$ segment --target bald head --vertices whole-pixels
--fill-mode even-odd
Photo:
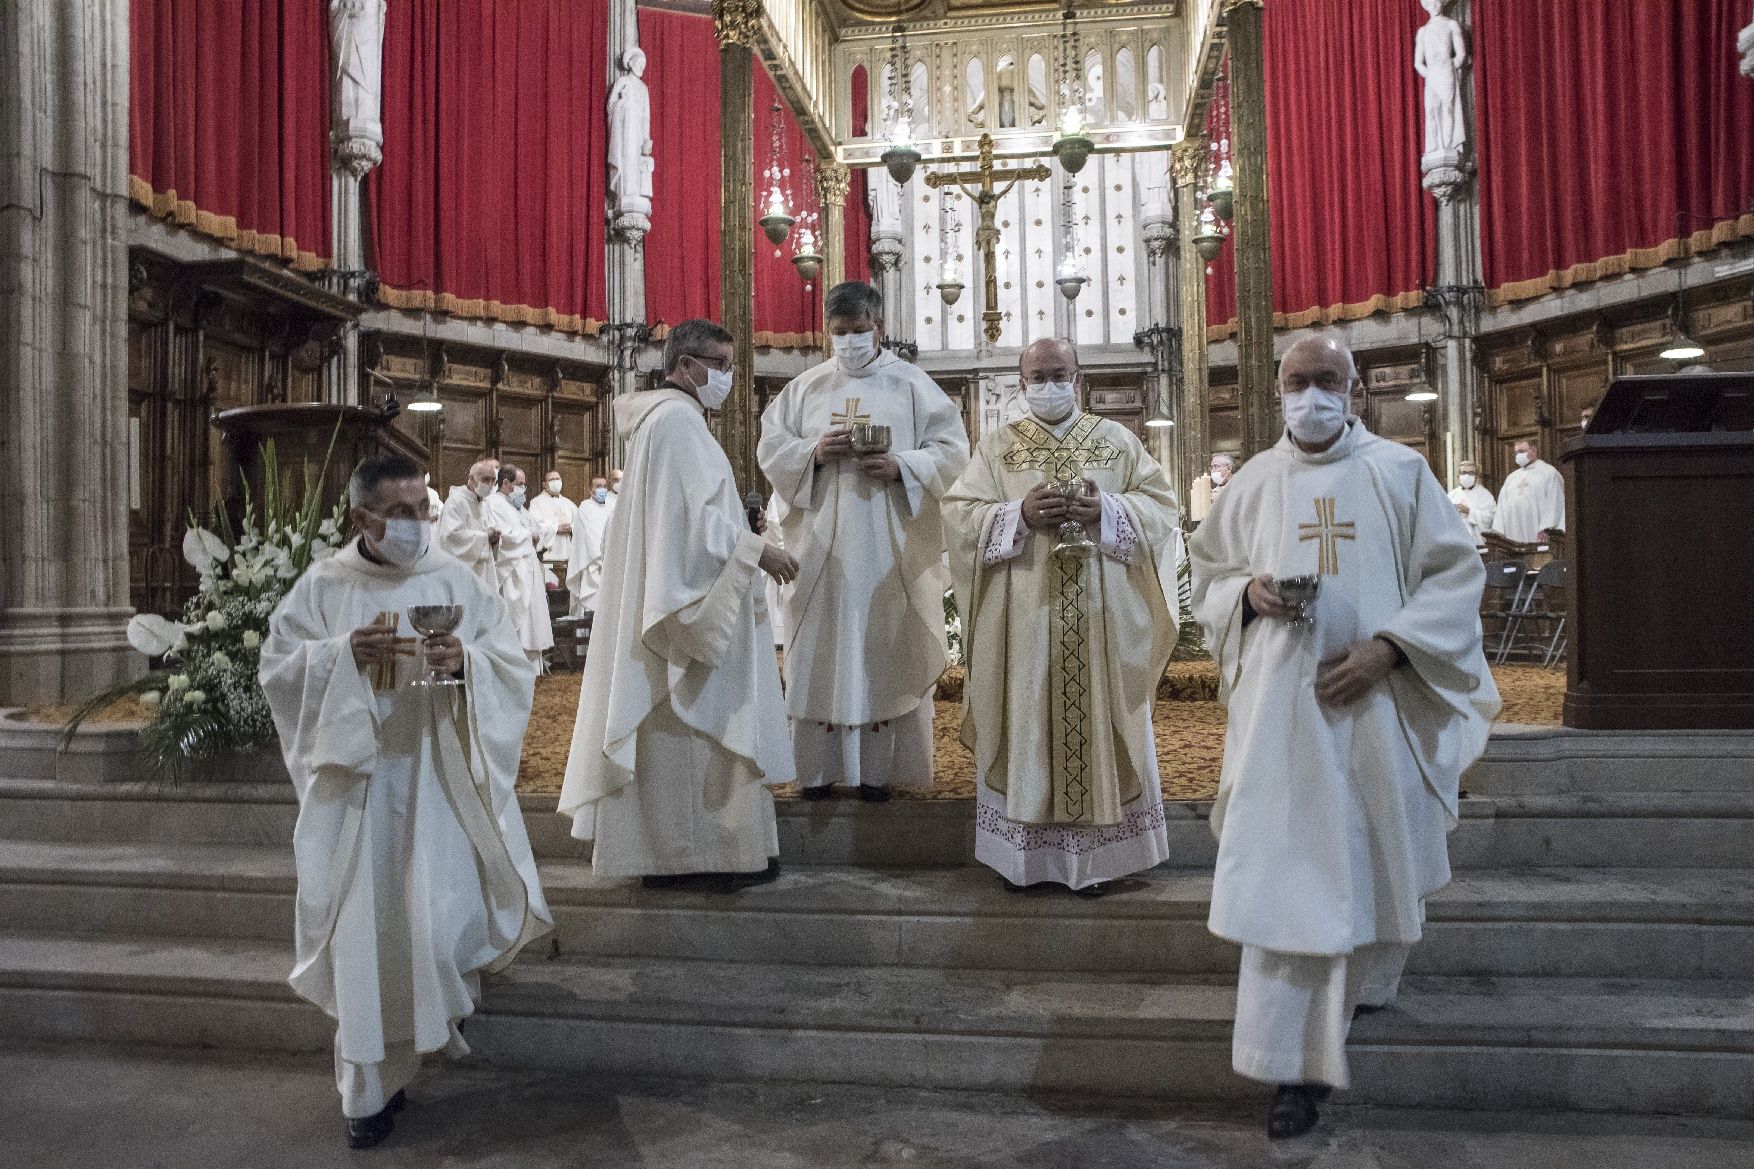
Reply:
[[[1025,384],[1038,384],[1046,382],[1068,382],[1074,380],[1080,373],[1077,351],[1072,343],[1058,338],[1041,338],[1027,346],[1021,354],[1019,369]]]
[[[500,464],[497,459],[488,458],[479,461],[472,465],[469,472],[469,485],[471,489],[476,490],[478,495],[484,495],[495,489]]]
[[[1355,360],[1348,346],[1334,337],[1322,336],[1303,339],[1292,345],[1281,359],[1278,387],[1281,394],[1303,390],[1312,386],[1348,395],[1358,379]]]

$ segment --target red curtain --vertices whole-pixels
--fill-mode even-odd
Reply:
[[[325,267],[330,254],[330,175],[327,140],[329,119],[327,3],[323,0],[132,0],[130,7],[130,196],[154,215],[208,234],[238,249],[284,259],[301,271]]]
[[[1298,328],[1418,307],[1435,271],[1435,203],[1420,187],[1419,159],[1423,148],[1422,88],[1409,62],[1423,13],[1406,0],[1276,0],[1265,9],[1264,35],[1268,146],[1268,191],[1275,328]],[[1234,290],[1221,311],[1209,308],[1212,333],[1234,331]],[[1233,284],[1235,275],[1227,254],[1212,266]]]
[[[720,317],[720,143],[718,110],[719,52],[710,18],[641,7],[638,12],[640,46],[647,56],[651,96],[654,169],[652,225],[644,243],[647,320],[656,325],[671,325],[696,316],[716,320]]]
[[[820,344],[819,318],[821,293],[819,280],[806,285],[790,261],[796,234],[777,247],[768,241],[757,225],[754,241],[754,328],[756,344],[777,347],[812,347]],[[811,146],[764,68],[756,72],[754,90],[754,141],[756,184],[756,220],[762,216],[765,191],[761,174],[769,160],[775,104],[779,105],[778,117],[783,160],[791,172],[791,209],[794,215],[815,196],[804,189],[808,181],[802,159]]]
[[[390,305],[594,334],[606,316],[606,6],[569,0],[450,0],[389,4],[384,49],[384,160],[367,185],[374,267],[385,284],[381,296]]]
[[[1749,9],[1742,0],[1475,0],[1472,14],[1480,168],[1482,256],[1489,303],[1500,304],[1661,263],[1684,254],[1754,235],[1754,86],[1739,75],[1733,45]]]
[[[844,223],[844,247],[846,280],[870,282],[870,211],[868,199],[869,170],[855,168],[851,173]],[[868,83],[864,66],[858,66],[854,72],[851,90],[851,114],[854,137],[862,137],[868,133]]]

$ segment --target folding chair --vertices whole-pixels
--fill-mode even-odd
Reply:
[[[1530,651],[1541,650],[1543,667],[1550,665],[1561,646],[1567,612],[1566,598],[1567,570],[1563,561],[1553,560],[1542,566],[1508,613],[1494,664],[1503,664],[1510,654],[1522,649]],[[1535,631],[1526,635],[1522,632],[1526,623]]]
[[[1495,634],[1502,636],[1509,623],[1509,616],[1520,604],[1522,592],[1528,575],[1526,566],[1521,560],[1496,560],[1486,563],[1486,580],[1481,600],[1480,613],[1484,637],[1489,640]]]

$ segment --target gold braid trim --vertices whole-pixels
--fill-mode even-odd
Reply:
[[[448,293],[380,286],[378,296],[383,303],[396,309],[442,313],[454,316],[549,328],[562,332],[595,337],[602,330],[602,322],[577,315],[562,313],[550,308],[506,304],[492,300],[460,298]]]
[[[821,349],[824,344],[824,336],[820,331],[794,332],[756,331],[751,339],[756,347],[772,348]],[[652,327],[651,340],[657,342],[664,340],[671,329],[670,325],[661,323]]]
[[[1090,799],[1090,730],[1091,684],[1088,648],[1089,633],[1085,582],[1086,560],[1085,556],[1052,556],[1055,587],[1050,616],[1050,668],[1049,705],[1050,759],[1054,823],[1090,823],[1095,818]]]
[[[202,210],[191,201],[180,198],[176,191],[157,192],[142,178],[130,175],[129,180],[129,198],[152,216],[204,234],[239,250],[287,261],[294,270],[310,272],[328,268],[331,261],[315,253],[301,249],[294,239],[276,234],[240,228],[235,217]]]
[[[1424,290],[1415,290],[1392,295],[1379,294],[1361,302],[1313,308],[1290,313],[1273,313],[1273,328],[1278,329],[1295,329],[1317,324],[1323,324],[1362,319],[1379,312],[1400,312],[1421,307],[1424,299]],[[1223,340],[1235,334],[1237,327],[1237,320],[1233,318],[1225,323],[1207,326],[1206,337],[1208,342]]]
[[[1495,307],[1588,282],[1659,266],[1671,260],[1698,253],[1754,236],[1754,214],[1745,214],[1736,218],[1724,220],[1689,236],[1665,241],[1653,247],[1632,249],[1618,255],[1550,272],[1543,276],[1504,284],[1487,292],[1486,304]]]

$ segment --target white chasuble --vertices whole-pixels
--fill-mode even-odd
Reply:
[[[1117,423],[1086,413],[1054,430],[1027,416],[983,437],[967,470],[946,498],[945,511],[967,660],[962,738],[975,754],[978,780],[977,856],[1015,882],[1058,879],[1075,886],[1150,867],[1165,858],[1167,849],[1151,714],[1157,684],[1176,639],[1175,588],[1177,510],[1171,486],[1137,438]],[[1065,474],[1089,478],[1103,494],[1104,521],[1092,532],[1101,554],[1057,556],[1058,530],[1031,532],[1021,521],[1020,502],[1031,488]]]
[[[1496,511],[1496,501],[1489,489],[1477,483],[1470,488],[1458,485],[1448,494],[1452,505],[1467,505],[1467,513],[1458,512],[1478,547],[1483,544],[1483,533],[1492,529]]]
[[[1326,452],[1305,453],[1287,437],[1240,468],[1220,503],[1188,543],[1195,577],[1195,608],[1218,664],[1228,723],[1220,786],[1211,821],[1219,844],[1209,928],[1220,937],[1274,952],[1340,956],[1371,943],[1411,944],[1421,936],[1422,901],[1450,880],[1445,834],[1455,825],[1460,774],[1482,751],[1500,699],[1482,652],[1478,610],[1484,571],[1470,534],[1419,453],[1369,434],[1356,418]],[[1382,635],[1408,658],[1356,703],[1341,707],[1323,706],[1314,695],[1317,666],[1359,640]],[[1245,585],[1259,574],[1321,577],[1310,629],[1259,616],[1244,624]]]
[[[589,497],[578,507],[572,548],[565,581],[569,594],[571,616],[578,618],[595,609],[597,595],[603,576],[603,553],[608,522],[615,509],[612,495],[609,502],[599,503]]]
[[[765,541],[750,530],[728,461],[709,431],[696,399],[671,386],[625,395],[613,404],[618,432],[629,435],[625,487],[606,530],[603,576],[559,810],[571,819],[574,837],[594,840],[593,869],[603,875],[759,871],[778,850],[772,798],[763,785],[791,782],[793,761],[758,565]]]
[[[261,650],[260,677],[301,806],[293,843],[298,880],[294,990],[337,1020],[337,1058],[355,1065],[382,1064],[387,1049],[466,1051],[453,1024],[473,1011],[480,973],[506,966],[524,944],[552,928],[514,789],[534,679],[503,602],[456,559],[433,548],[410,570],[372,563],[354,545],[310,567],[278,606]],[[401,633],[412,638],[409,608],[426,604],[461,604],[465,686],[414,687],[415,658],[406,656],[378,686],[353,661],[349,635],[384,613],[399,614]]]
[[[1536,543],[1539,532],[1563,529],[1565,525],[1565,492],[1563,476],[1556,468],[1543,460],[1537,460],[1526,467],[1519,467],[1508,475],[1500,490],[1497,510],[1492,529],[1511,540],[1522,543]]]
[[[544,562],[563,565],[569,561],[578,525],[577,507],[564,496],[550,493],[545,489],[529,500],[526,511],[538,527],[537,547]],[[562,525],[573,529],[573,533],[561,533]]]
[[[496,491],[482,505],[482,515],[487,526],[500,532],[495,558],[499,593],[506,602],[525,652],[534,660],[554,645],[545,584],[538,552],[539,527],[526,510],[515,505],[507,495]]]
[[[465,564],[489,588],[498,593],[499,582],[493,545],[489,542],[489,525],[483,517],[483,502],[469,486],[452,486],[439,515],[434,539],[439,548]]]
[[[786,597],[784,657],[787,711],[793,720],[801,780],[809,785],[837,782],[930,787],[930,693],[947,663],[943,603],[946,581],[940,499],[967,461],[967,434],[956,406],[923,371],[883,350],[869,366],[850,374],[828,361],[793,379],[763,414],[758,459],[784,506],[779,539],[801,565]],[[881,484],[865,476],[855,455],[818,467],[813,456],[818,441],[827,431],[866,422],[888,426],[902,480]]]

